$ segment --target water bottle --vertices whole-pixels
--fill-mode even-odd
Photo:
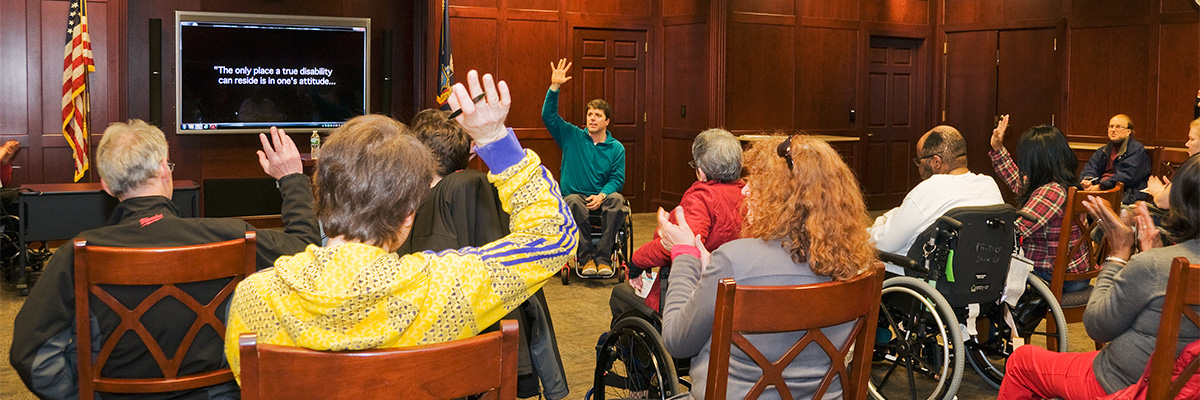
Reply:
[[[315,160],[319,158],[319,152],[321,144],[321,139],[317,131],[315,129],[310,138],[310,149],[311,159]]]

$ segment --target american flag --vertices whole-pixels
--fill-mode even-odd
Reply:
[[[95,70],[87,24],[86,9],[86,0],[71,0],[70,4],[64,60],[62,109],[63,121],[63,134],[72,148],[75,165],[74,180],[78,182],[89,168],[88,154],[89,144],[87,126],[87,115],[89,111],[87,98],[86,81],[87,74]]]

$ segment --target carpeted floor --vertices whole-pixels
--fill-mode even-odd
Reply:
[[[595,280],[585,280],[574,277],[569,285],[565,285],[556,277],[545,285],[545,292],[551,311],[571,391],[568,399],[581,399],[591,386],[595,359],[594,349],[598,336],[607,330],[610,322],[608,299],[617,279]],[[0,360],[4,361],[0,367],[0,399],[34,399],[21,382],[7,361],[12,338],[13,320],[24,299],[9,288],[0,290]],[[962,385],[957,395],[959,399],[990,399],[996,397],[997,391],[985,383],[967,366]],[[635,248],[650,240],[656,224],[654,213],[635,214],[633,240]],[[1092,351],[1092,345],[1083,332],[1082,324],[1069,325],[1071,351]]]

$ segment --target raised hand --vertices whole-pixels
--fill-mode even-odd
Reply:
[[[271,137],[269,141],[267,135],[260,133],[259,137],[264,149],[257,151],[259,162],[265,173],[277,180],[285,176],[295,173],[303,173],[303,167],[299,152],[293,140],[282,130],[273,126],[269,129]]]
[[[1132,248],[1135,241],[1133,229],[1121,221],[1121,218],[1114,213],[1109,202],[1101,198],[1089,195],[1083,204],[1091,216],[1098,219],[1099,225],[1105,234],[1105,239],[1109,245],[1109,256],[1117,257],[1123,259],[1128,260],[1132,253]]]
[[[551,84],[550,89],[556,91],[565,83],[572,78],[566,74],[568,73],[571,67],[573,65],[564,58],[559,60],[557,67],[553,61],[550,65],[552,69]]]
[[[491,74],[484,74],[481,86],[477,71],[471,69],[467,75],[467,87],[460,83],[454,84],[453,93],[449,98],[448,102],[452,110],[462,110],[462,114],[455,118],[467,134],[473,138],[477,146],[481,147],[500,139],[507,135],[504,123],[512,103],[508,86],[503,80],[497,84]],[[473,100],[475,97],[486,92],[485,99],[476,104]]]
[[[1006,114],[1001,117],[996,128],[994,128],[990,141],[992,149],[998,151],[1003,148],[1003,140],[1009,121],[1009,115]]]

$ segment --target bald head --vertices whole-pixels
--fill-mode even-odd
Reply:
[[[967,165],[965,141],[957,129],[947,125],[939,125],[924,134],[917,143],[921,158],[937,155],[944,167],[945,171],[935,171],[935,173],[944,173]]]

